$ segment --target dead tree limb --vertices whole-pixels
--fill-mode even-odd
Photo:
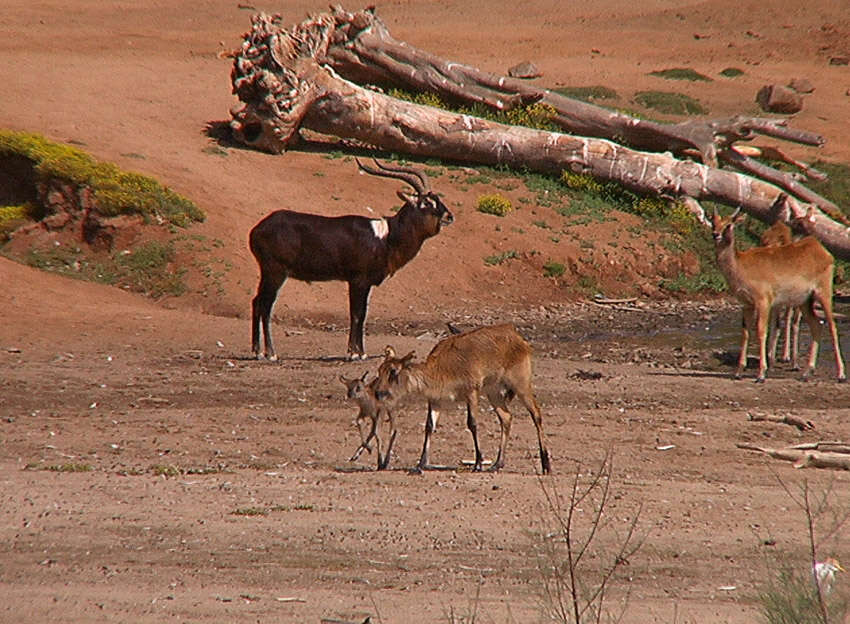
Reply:
[[[832,203],[804,186],[792,176],[767,165],[743,159],[732,151],[736,141],[749,141],[761,135],[813,146],[823,145],[825,139],[818,134],[788,127],[786,119],[737,116],[725,119],[694,120],[673,124],[655,122],[598,106],[511,78],[483,71],[460,63],[452,62],[394,39],[383,21],[370,9],[351,14],[335,6],[332,11],[336,24],[333,40],[327,51],[326,62],[343,77],[361,84],[396,85],[409,90],[435,93],[448,101],[483,105],[498,111],[508,110],[519,105],[539,101],[554,110],[552,121],[569,134],[608,139],[638,150],[658,152],[670,151],[679,157],[698,155],[705,164],[715,168],[722,161],[745,172],[773,183],[800,199],[818,205],[834,218],[840,213]],[[809,169],[801,168],[803,175],[808,174]]]
[[[735,446],[742,449],[757,451],[776,459],[793,462],[794,468],[803,468],[808,467],[850,470],[850,456],[845,454],[788,448],[776,449],[742,443]]]
[[[288,30],[280,28],[280,16],[255,15],[240,50],[235,51],[231,78],[234,92],[242,102],[231,110],[233,137],[249,146],[280,154],[296,139],[300,128],[359,141],[384,150],[419,156],[492,165],[504,165],[558,175],[565,169],[618,183],[641,194],[714,201],[742,208],[762,221],[776,220],[778,202],[789,219],[802,222],[807,232],[815,234],[834,254],[850,259],[850,231],[807,204],[786,195],[779,187],[757,178],[687,160],[676,159],[670,152],[641,152],[604,139],[575,136],[508,125],[399,100],[346,80],[325,63],[329,49],[340,36],[340,25],[353,30],[368,22],[371,12],[362,12],[352,17],[339,9],[307,19]]]
[[[782,424],[786,424],[794,427],[801,431],[813,430],[815,426],[813,422],[809,420],[805,420],[794,416],[788,415],[782,416],[778,415],[756,414],[748,413],[748,420],[755,422],[774,422]]]

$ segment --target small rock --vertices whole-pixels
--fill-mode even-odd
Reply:
[[[538,68],[531,61],[525,61],[514,66],[508,69],[508,73],[509,77],[528,79],[540,77],[542,74]]]
[[[801,96],[790,88],[779,85],[766,85],[760,89],[756,97],[756,101],[763,110],[767,112],[790,114],[796,113],[801,111],[803,107],[803,101]]]
[[[812,83],[806,78],[793,78],[787,86],[796,92],[802,94],[806,94],[814,92],[814,87]]]

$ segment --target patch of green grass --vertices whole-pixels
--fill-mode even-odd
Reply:
[[[242,516],[263,516],[267,515],[268,511],[264,508],[254,507],[247,507],[243,508],[238,508],[232,512],[233,515]]]
[[[194,203],[162,185],[153,179],[138,173],[124,171],[111,163],[98,161],[83,151],[67,144],[56,143],[36,134],[0,129],[0,158],[7,156],[19,156],[31,161],[37,182],[42,182],[55,178],[92,190],[98,211],[105,216],[113,216],[121,214],[140,214],[146,218],[184,227],[194,221],[204,221],[204,214]]]
[[[640,91],[635,96],[635,101],[642,106],[655,110],[663,114],[680,115],[703,115],[708,113],[708,110],[695,99],[684,94],[660,91]]]
[[[519,254],[514,250],[510,250],[501,253],[488,256],[484,257],[484,263],[490,266],[500,265],[501,264],[508,260],[518,258]]]
[[[738,68],[732,67],[728,67],[719,72],[720,75],[727,78],[735,78],[744,75],[744,71]]]
[[[808,180],[807,185],[813,190],[828,198],[841,207],[845,207],[845,213],[850,205],[850,165],[844,163],[840,163],[823,161],[815,161],[812,166],[828,175],[828,179],[820,181],[814,179]]]
[[[228,157],[228,152],[224,149],[216,145],[210,145],[202,148],[202,152],[211,155],[223,157]]]
[[[175,258],[175,251],[172,242],[149,241],[135,248],[127,254],[117,254],[116,263],[122,274],[121,280],[132,290],[147,293],[156,298],[166,295],[178,296],[184,293],[186,289],[183,279],[185,269],[172,270],[171,265]]]
[[[671,68],[650,72],[648,75],[670,80],[680,80],[699,81],[712,82],[711,78],[690,68]]]
[[[43,470],[54,472],[68,473],[91,472],[93,469],[91,465],[79,463],[63,463],[65,464],[49,465],[42,467]]]
[[[465,181],[468,184],[481,184],[488,185],[492,183],[492,179],[488,176],[484,174],[479,173],[468,176]]]
[[[555,110],[550,106],[539,102],[525,106],[520,106],[507,111],[496,111],[482,104],[467,105],[444,101],[441,97],[434,93],[414,92],[393,88],[387,92],[392,97],[423,105],[481,118],[509,125],[517,125],[546,130],[554,131],[559,128],[552,120],[556,114]]]
[[[596,85],[598,86],[572,87],[562,87],[551,89],[551,91],[570,98],[592,103],[601,100],[614,100],[619,99],[618,93],[609,87]]]
[[[566,267],[561,263],[550,260],[543,264],[543,273],[545,277],[559,277],[563,275],[566,271]]]
[[[114,285],[157,298],[167,295],[178,296],[187,291],[183,280],[186,271],[182,268],[174,269],[175,252],[172,242],[151,241],[142,244],[131,251],[115,253],[109,256],[86,257],[81,248],[64,245],[57,246],[44,250],[30,249],[22,259],[25,264],[43,270],[54,272],[66,276],[109,285]]]
[[[158,464],[150,466],[150,471],[153,475],[158,476],[174,477],[179,476],[183,473],[177,466],[169,465]]]
[[[726,280],[719,270],[704,270],[697,274],[692,276],[682,273],[674,278],[661,280],[659,286],[667,291],[686,294],[693,294],[703,292],[709,292],[718,293],[725,292],[727,288]]]
[[[513,207],[509,199],[499,194],[487,194],[479,197],[477,201],[477,210],[483,213],[503,217],[512,211]]]

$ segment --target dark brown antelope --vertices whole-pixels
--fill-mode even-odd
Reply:
[[[348,379],[342,375],[339,376],[340,381],[346,386],[348,398],[358,404],[359,410],[356,420],[361,439],[361,444],[349,461],[356,461],[364,450],[371,452],[370,443],[374,438],[376,443],[378,471],[388,468],[392,447],[397,434],[394,418],[388,401],[379,401],[376,396],[375,389],[377,378],[370,383],[366,382],[368,371],[359,378]],[[390,427],[390,435],[385,456],[381,452],[381,443],[378,431],[382,414],[385,414]],[[367,435],[366,431],[367,424],[369,428]]]
[[[813,372],[816,363],[822,327],[814,312],[815,302],[821,305],[831,336],[836,362],[838,382],[847,381],[832,309],[832,295],[834,259],[815,237],[809,236],[789,244],[767,247],[757,247],[742,252],[735,249],[734,227],[738,219],[740,208],[729,217],[721,217],[715,209],[713,216],[713,233],[718,264],[727,281],[730,292],[743,304],[743,322],[740,357],[735,377],[739,378],[746,365],[749,331],[755,329],[758,337],[760,362],[757,382],[764,382],[767,369],[766,337],[771,311],[775,306],[791,306],[800,308],[812,332],[812,340],[804,379]]]
[[[370,291],[414,258],[425,240],[439,233],[441,225],[453,222],[453,216],[430,186],[427,176],[420,170],[409,167],[392,167],[376,162],[377,170],[357,161],[359,168],[370,175],[399,179],[411,186],[416,194],[398,193],[404,204],[394,216],[378,219],[352,215],[333,217],[283,210],[273,212],[262,220],[251,230],[249,238],[250,249],[259,264],[260,278],[257,293],[252,302],[252,349],[255,357],[261,358],[260,341],[260,327],[264,334],[264,353],[271,361],[276,359],[270,329],[271,312],[279,289],[288,277],[303,281],[343,281],[348,283],[350,323],[348,354],[350,359],[365,358],[363,335]]]
[[[543,474],[550,472],[550,459],[545,444],[541,413],[534,396],[531,382],[532,372],[531,348],[511,324],[480,328],[444,339],[435,346],[423,363],[413,363],[413,351],[399,359],[391,347],[387,347],[385,360],[380,366],[375,394],[379,400],[397,400],[409,394],[424,396],[427,400],[427,416],[422,454],[414,472],[432,468],[428,460],[431,435],[436,427],[439,411],[444,403],[465,401],[467,409],[467,426],[472,435],[475,453],[474,470],[482,470],[483,459],[478,440],[476,416],[481,393],[487,396],[499,419],[501,432],[498,454],[490,469],[497,470],[503,467],[512,418],[507,404],[516,396],[529,412],[536,427]]]

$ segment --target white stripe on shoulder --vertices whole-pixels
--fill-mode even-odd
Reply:
[[[381,240],[385,239],[388,235],[389,228],[385,218],[380,219],[374,219],[370,220],[373,231],[376,237]]]

